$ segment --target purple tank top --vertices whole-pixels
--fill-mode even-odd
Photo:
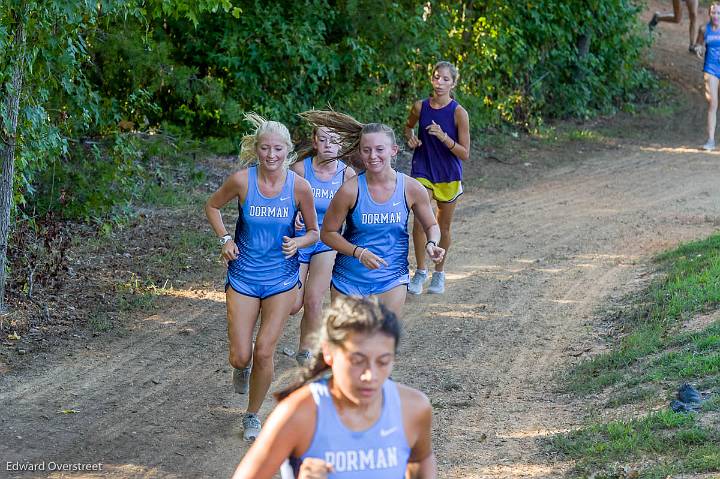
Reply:
[[[444,107],[439,109],[433,109],[429,103],[429,99],[425,99],[422,103],[419,121],[418,137],[423,144],[414,150],[412,162],[411,176],[415,178],[422,177],[434,183],[442,183],[462,180],[463,167],[460,159],[455,155],[437,138],[429,134],[426,129],[434,120],[451,139],[457,142],[458,134],[455,122],[455,111],[458,105],[454,99]]]

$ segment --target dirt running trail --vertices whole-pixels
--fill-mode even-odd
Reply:
[[[600,152],[566,151],[569,161],[524,184],[503,191],[475,190],[465,194],[457,210],[446,295],[410,298],[406,307],[404,337],[394,378],[425,391],[434,403],[435,418],[433,436],[442,478],[559,477],[569,467],[544,456],[538,438],[579,425],[588,410],[576,400],[553,393],[553,375],[563,368],[598,350],[591,326],[594,311],[609,297],[633,287],[648,269],[644,260],[659,250],[712,232],[720,222],[720,155],[698,152],[696,146],[703,143],[704,104],[694,85],[701,85],[700,65],[686,53],[685,25],[660,25],[662,35],[654,49],[653,65],[674,81],[689,85],[689,106],[666,121],[664,141],[629,141]],[[92,340],[87,346],[30,358],[30,368],[0,377],[0,477],[65,477],[49,471],[16,473],[5,470],[7,462],[103,463],[103,472],[66,473],[67,477],[151,478],[162,477],[228,477],[246,449],[240,438],[240,415],[244,404],[231,390],[227,353],[223,295],[217,291],[179,291],[171,309],[137,322],[129,333],[106,344]],[[295,348],[297,317],[291,320],[278,348],[277,369],[288,370],[294,363],[280,352],[285,347]],[[640,124],[631,127],[642,132],[648,126]]]

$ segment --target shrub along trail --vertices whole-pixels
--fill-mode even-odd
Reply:
[[[488,175],[503,168],[527,168],[526,179],[506,189],[470,187],[458,206],[445,295],[410,298],[406,307],[405,330],[394,378],[427,392],[435,407],[434,440],[442,477],[557,477],[569,467],[544,455],[537,438],[579,425],[588,409],[582,404],[555,393],[553,374],[599,349],[593,334],[594,311],[608,298],[637,287],[646,271],[645,258],[676,243],[708,234],[720,224],[720,154],[701,153],[694,148],[703,143],[704,101],[697,91],[701,81],[700,64],[686,53],[685,27],[664,25],[652,61],[661,71],[689,91],[670,117],[618,117],[600,126],[612,146],[589,150],[581,143],[569,143],[559,163],[541,150],[528,167],[485,164],[479,151],[474,159]],[[41,356],[28,356],[28,367],[0,378],[2,477],[61,477],[53,472],[14,473],[5,471],[6,462],[103,463],[103,473],[84,472],[73,477],[228,477],[246,449],[240,438],[240,415],[243,404],[231,391],[227,353],[223,297],[219,278],[215,289],[176,291],[159,313],[131,323],[128,334],[106,335]],[[295,347],[298,318],[292,318],[278,348],[277,367],[282,372],[294,364],[281,350]]]

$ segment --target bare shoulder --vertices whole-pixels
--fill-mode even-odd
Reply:
[[[285,423],[284,431],[287,431],[295,435],[296,440],[294,444],[293,455],[298,456],[302,455],[309,447],[315,432],[315,428],[317,419],[317,408],[309,385],[305,385],[292,393],[278,404],[273,414],[280,414],[280,421]]]
[[[296,175],[294,181],[295,192],[310,192],[311,188],[309,183],[304,177],[300,175]]]
[[[304,178],[305,170],[303,161],[296,161],[290,165],[290,169],[294,172],[299,176]]]
[[[458,118],[467,119],[469,118],[469,115],[467,111],[462,105],[458,104],[454,114],[456,119]]]
[[[249,176],[249,172],[248,168],[243,168],[231,174],[229,178],[230,179],[234,181],[242,181],[247,182],[247,180]]]
[[[226,180],[226,184],[232,186],[234,190],[238,190],[239,191],[246,188],[248,184],[249,173],[246,167],[231,174]]]
[[[431,410],[431,403],[427,396],[422,392],[414,388],[398,383],[397,385],[403,410],[409,412],[414,416],[422,416]]]
[[[279,403],[278,406],[282,405],[293,413],[298,413],[304,416],[306,413],[310,413],[315,410],[315,404],[309,384],[301,387],[293,392]]]
[[[405,192],[413,198],[420,194],[426,195],[425,187],[416,179],[408,175],[405,175]]]
[[[313,426],[316,419],[316,407],[309,386],[305,385],[292,393],[277,404],[268,420],[268,426],[272,425],[281,431],[286,431],[290,430],[299,431],[303,431]]]
[[[423,100],[421,98],[413,103],[413,110],[418,113],[421,111],[422,107]]]
[[[346,182],[350,179],[356,176],[357,174],[352,166],[348,165],[346,165],[345,170],[345,182]]]
[[[358,175],[354,173],[350,178],[346,178],[346,179],[338,190],[335,196],[336,198],[339,194],[341,197],[354,198],[356,196],[358,187]]]

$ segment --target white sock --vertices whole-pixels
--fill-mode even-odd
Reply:
[[[420,274],[427,275],[428,271],[427,269],[416,269],[416,274]]]

